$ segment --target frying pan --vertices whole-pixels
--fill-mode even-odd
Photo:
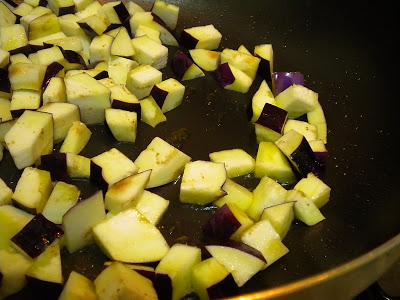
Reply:
[[[400,257],[400,203],[397,192],[399,179],[397,161],[398,153],[395,144],[399,137],[396,118],[399,105],[396,92],[397,77],[396,28],[395,13],[385,5],[372,5],[359,1],[320,1],[316,0],[290,1],[251,0],[239,1],[186,0],[174,1],[181,9],[178,32],[183,28],[199,25],[214,24],[223,34],[222,47],[237,48],[241,43],[251,49],[258,43],[273,43],[275,58],[275,71],[302,71],[306,76],[306,86],[318,92],[320,100],[326,114],[329,131],[328,139],[329,161],[323,179],[332,187],[331,200],[322,210],[327,219],[316,226],[308,227],[295,223],[284,241],[291,252],[266,270],[256,275],[239,291],[240,299],[346,299],[356,295],[381,276],[388,267]],[[83,155],[92,157],[114,146],[133,159],[144,149],[154,136],[159,136],[179,147],[194,159],[208,159],[208,153],[223,149],[242,148],[255,156],[257,149],[253,128],[246,116],[246,109],[259,84],[259,79],[254,83],[250,92],[245,95],[221,89],[210,74],[204,78],[186,82],[186,95],[183,105],[167,114],[167,121],[154,129],[142,124],[135,145],[116,143],[100,125],[92,127],[94,134]],[[184,242],[196,245],[201,245],[201,226],[212,213],[213,209],[181,205],[178,200],[179,182],[153,190],[172,202],[160,226],[169,243]],[[64,274],[73,269],[95,279],[106,259],[94,245],[72,255],[63,252]],[[0,176],[14,188],[19,175],[7,153],[0,167]],[[258,183],[252,176],[245,176],[238,181],[250,189]],[[85,182],[76,182],[86,196],[93,192],[93,188]],[[9,299],[32,299],[33,293],[25,290]],[[164,79],[173,75],[168,67]],[[151,2],[142,2],[144,8],[150,8]],[[41,291],[40,299],[46,298],[46,291]],[[227,290],[226,296],[239,296]]]

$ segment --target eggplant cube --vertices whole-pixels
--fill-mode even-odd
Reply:
[[[78,106],[79,107],[82,121],[87,124],[92,124],[103,123],[105,119],[105,109],[110,107],[110,90],[87,74],[79,74],[65,78],[67,101]]]
[[[315,109],[318,104],[318,94],[307,88],[301,85],[295,85],[297,84],[291,86],[276,96],[276,102],[279,107],[288,111],[289,117],[296,118],[311,111]]]
[[[53,47],[52,47],[40,50],[33,54],[29,55],[29,59],[33,62],[32,63],[45,65],[48,66],[52,63],[55,62],[62,63],[64,59],[64,57],[59,47],[55,46]],[[58,73],[58,72],[59,71],[55,72],[54,76]]]
[[[195,64],[193,62],[185,53],[179,50],[175,53],[175,54],[172,60],[172,68],[175,74],[178,78],[179,79],[183,81],[186,80],[191,80],[197,78],[204,77],[205,75],[203,71]]]
[[[135,50],[133,46],[133,43],[131,43],[131,39],[127,30],[125,27],[121,27],[115,37],[112,43],[110,51],[111,55],[116,56],[129,57],[133,57],[131,56],[135,55]]]
[[[66,97],[66,93],[64,79],[59,77],[52,77],[49,81],[47,85],[47,86],[43,92],[42,98],[43,100],[43,104],[49,103],[66,102],[67,98]]]
[[[287,202],[285,203],[266,208],[263,212],[261,219],[264,220],[268,220],[274,228],[279,235],[281,240],[284,238],[289,230],[292,223],[294,219],[294,202]]]
[[[79,20],[78,24],[88,35],[89,36],[93,37],[97,35],[102,35],[107,29],[110,24],[110,22],[106,16],[101,14],[97,14],[95,15],[91,15],[83,19]]]
[[[113,148],[108,151],[102,153],[92,158],[91,165],[90,180],[104,190],[110,185],[114,184],[120,180],[129,176],[133,174],[136,174],[138,169],[134,163],[126,156],[121,152],[115,148]]]
[[[101,272],[94,281],[96,292],[100,300],[103,299],[134,299],[153,300],[157,300],[158,298],[156,291],[153,286],[152,281],[141,275],[134,270],[128,268],[124,265],[118,262],[114,262]],[[85,297],[84,299],[89,299]]]
[[[202,69],[206,71],[216,71],[221,62],[221,54],[220,52],[202,49],[193,49],[189,51],[191,57],[196,64]]]
[[[157,103],[161,109],[163,113],[170,111],[178,106],[182,103],[185,90],[185,86],[184,86],[178,81],[172,78],[160,82],[154,86],[151,92],[152,96]]]
[[[186,294],[190,293],[191,289],[191,276],[192,268],[201,261],[201,251],[199,248],[182,244],[174,244],[169,250],[159,263],[156,268],[156,273],[163,274],[167,274],[171,278],[172,282],[173,292],[172,299],[182,299]]]
[[[126,87],[125,85],[116,85],[111,87],[110,86],[112,105],[111,103],[112,108],[117,109],[126,110],[124,111],[134,112],[137,114],[137,118],[140,119],[141,113],[141,109],[139,101],[136,96],[129,91]]]
[[[134,207],[149,220],[150,223],[157,225],[163,215],[167,209],[169,205],[169,201],[158,195],[154,193],[144,190],[140,197],[134,201]]]
[[[326,120],[323,109],[319,103],[317,103],[316,107],[311,111],[307,113],[307,119],[309,123],[315,126],[316,126],[318,139],[323,141],[326,145],[327,141],[327,125]]]
[[[1,2],[0,5],[0,26],[6,26],[15,24],[16,20],[16,16],[5,4]]]
[[[75,12],[75,5],[73,0],[47,0],[48,4],[48,5],[57,16],[65,15],[66,14],[70,14]]]
[[[226,48],[222,51],[221,56],[221,63],[228,63],[233,66],[237,68],[245,73],[253,80],[255,79],[258,68],[259,67],[260,59],[251,55],[245,54],[238,51]]]
[[[129,72],[126,85],[129,90],[139,99],[142,99],[150,95],[150,93],[154,85],[162,81],[162,74],[160,71],[149,65],[142,65],[135,68]]]
[[[59,142],[65,139],[70,128],[75,121],[80,121],[80,116],[78,107],[76,105],[68,103],[48,103],[40,108],[39,111],[46,112],[52,114],[53,118],[54,126],[54,139],[55,143]]]
[[[8,66],[8,65],[10,61],[10,54],[9,52],[4,50],[0,48],[0,68],[4,68],[4,67]]]
[[[143,150],[135,160],[135,164],[138,168],[138,172],[141,172],[152,169],[150,179],[147,185],[147,188],[157,187],[171,182],[177,179],[184,169],[185,164],[189,162],[192,159],[187,155],[158,137],[155,137],[145,150]]]
[[[252,117],[251,121],[254,123],[258,120],[264,108],[265,104],[270,103],[268,104],[275,105],[275,99],[273,95],[271,90],[265,80],[263,80],[259,88],[252,98]]]
[[[140,101],[141,111],[141,121],[153,127],[153,128],[157,126],[158,124],[166,121],[167,120],[161,109],[156,102],[152,96],[150,96]]]
[[[45,65],[29,63],[18,63],[12,64],[9,68],[9,75],[11,86],[13,90],[28,89],[37,91],[41,91],[42,85],[46,71],[47,67]]]
[[[117,260],[122,262],[137,263],[153,262],[161,260],[167,254],[169,247],[160,231],[135,209],[131,208],[114,215],[100,223],[93,228],[93,233],[98,244],[102,249],[106,255],[112,259]]]
[[[186,164],[182,178],[182,182],[180,188],[180,201],[184,203],[191,203],[200,205],[204,205],[216,200],[225,195],[225,192],[221,189],[226,180],[227,176],[224,164],[204,161],[194,161]]]
[[[304,136],[308,142],[313,141],[317,139],[317,128],[316,126],[303,121],[290,119],[289,121],[288,119],[283,130],[284,134],[293,129]]]
[[[212,25],[208,25],[204,26],[201,26],[184,29],[181,35],[181,43],[188,49],[200,49],[213,50],[218,48],[222,37],[221,33]]]
[[[220,84],[224,89],[235,91],[242,93],[247,93],[253,81],[248,75],[239,69],[228,63],[223,63],[218,67],[217,72],[217,77]]]
[[[306,178],[301,179],[295,186],[294,189],[298,191],[303,192],[306,197],[313,201],[317,208],[321,208],[323,206],[329,201],[331,188],[320,179],[312,173],[309,173]]]
[[[168,57],[168,48],[156,42],[147,36],[141,36],[133,39],[132,43],[135,54],[134,53],[134,58],[139,64],[143,64],[150,65],[157,69],[163,69],[167,65]]]
[[[42,212],[43,216],[44,216],[49,220],[56,224],[62,224],[62,219],[66,212],[77,203],[80,195],[80,191],[76,186],[65,183],[60,181],[56,183]]]
[[[20,249],[29,256],[33,258],[37,257],[45,251],[48,246],[63,235],[63,231],[55,224],[46,219],[43,215],[39,214],[34,217],[24,228],[13,237],[12,236],[12,241],[17,248]]]
[[[214,202],[215,206],[221,207],[225,204],[234,204],[235,206],[243,211],[247,210],[251,204],[253,200],[253,194],[246,188],[229,179],[227,179],[222,188],[225,191],[226,195],[219,199]]]
[[[300,85],[304,85],[304,76],[302,73],[298,72],[274,72],[272,75],[272,84],[275,96],[276,95],[277,95],[288,88],[289,87],[295,84]]]
[[[79,121],[74,121],[69,129],[62,145],[61,144],[60,153],[70,153],[77,154],[81,152],[86,145],[90,139],[92,133],[88,127],[83,123]]]
[[[111,47],[113,42],[113,38],[106,34],[102,34],[104,35],[97,36],[92,39],[89,50],[90,52],[90,62],[91,64],[103,61],[107,62],[110,58],[111,54]]]
[[[12,197],[13,193],[11,189],[6,185],[4,181],[0,178],[0,206],[3,205],[10,204],[11,202]]]
[[[74,206],[63,216],[62,223],[65,234],[65,243],[69,252],[72,253],[92,243],[93,239],[92,228],[105,219],[105,209],[102,191],[99,191],[90,197],[80,202]]]
[[[23,26],[19,24],[13,24],[15,25],[5,26],[1,26],[0,29],[0,44],[2,49],[6,51],[10,51],[12,55],[16,51],[22,49],[28,45],[28,39],[25,30]]]
[[[19,232],[32,220],[34,216],[22,210],[10,205],[2,205],[0,208],[0,249],[4,249],[8,248],[11,244],[11,238]]]
[[[135,37],[138,37],[146,35],[151,39],[156,42],[160,44],[161,44],[160,35],[160,31],[157,30],[145,25],[139,25],[136,30],[135,35]]]
[[[112,134],[117,141],[134,143],[136,139],[137,123],[137,116],[136,112],[131,112],[123,110],[110,108],[111,109],[106,109],[105,114],[106,122],[108,127],[112,133]]]
[[[179,7],[175,5],[167,3],[164,1],[160,0],[156,0],[152,8],[152,13],[153,13],[161,19],[166,25],[169,29],[174,30],[176,27],[178,19],[179,13]]]
[[[11,114],[13,117],[17,117],[21,115],[25,110],[35,110],[39,108],[40,107],[41,97],[40,92],[32,90],[17,90],[13,92],[10,105],[10,110]]]
[[[11,106],[11,104],[9,100],[8,99],[0,98],[0,118],[2,122],[5,122],[13,119],[10,108]]]
[[[255,164],[255,160],[248,153],[241,149],[233,149],[229,150],[225,150],[211,153],[209,155],[211,162],[224,163],[227,173],[228,178],[236,177],[248,174],[254,171]]]
[[[95,291],[95,287],[93,282],[89,279],[79,273],[72,271],[69,276],[67,281],[64,286],[62,293],[60,295],[59,300],[76,300],[80,299],[93,300],[97,300],[98,298]]]
[[[312,200],[308,199],[303,193],[297,190],[292,190],[288,192],[287,201],[294,201],[294,213],[296,218],[304,223],[309,226],[312,226],[324,220],[325,218],[321,212],[317,207]]]
[[[272,78],[271,78],[273,70],[273,49],[271,44],[261,44],[263,45],[259,45],[255,46],[254,52],[255,56],[260,57],[261,61],[260,60],[259,73],[266,81],[271,82]]]
[[[67,153],[66,157],[67,163],[67,172],[71,179],[72,178],[80,178],[89,179],[90,177],[90,164],[91,160],[89,158],[79,155],[71,153]]]
[[[29,40],[33,40],[41,38],[61,31],[61,28],[58,19],[56,15],[52,13],[48,13],[50,14],[45,14],[38,17],[32,20],[29,24],[28,30],[28,34]]]
[[[51,152],[53,147],[53,120],[51,114],[41,112],[25,111],[10,130],[5,135],[4,139],[8,149],[18,169],[21,169],[34,164],[40,156]]]
[[[128,72],[138,66],[138,63],[130,59],[129,59],[122,57],[111,57],[111,58],[108,62],[108,73],[110,78],[113,79],[116,84],[126,84]]]
[[[256,123],[261,125],[271,131],[275,132],[277,137],[281,136],[288,117],[288,112],[274,105],[267,103],[266,102],[259,117],[256,122]],[[272,136],[271,132],[271,138],[276,139]]]

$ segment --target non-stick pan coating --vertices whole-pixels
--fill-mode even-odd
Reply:
[[[246,0],[214,1],[187,0],[175,2],[181,7],[178,31],[183,28],[198,25],[214,24],[223,34],[222,47],[236,48],[242,43],[251,50],[258,43],[273,43],[275,58],[275,71],[302,71],[306,76],[306,85],[317,92],[326,115],[329,129],[328,146],[330,157],[324,179],[332,188],[331,200],[322,210],[328,219],[312,228],[295,223],[284,241],[291,252],[263,272],[259,273],[242,288],[241,293],[254,292],[284,284],[330,269],[356,258],[398,234],[400,230],[400,200],[398,196],[399,180],[398,151],[395,145],[399,138],[396,116],[398,115],[397,76],[398,57],[395,46],[397,35],[394,10],[382,2],[371,4],[364,2],[306,0],[302,1],[268,1]],[[83,154],[91,157],[113,146],[117,147],[132,159],[155,137],[160,136],[179,146],[194,159],[208,159],[208,153],[218,150],[240,147],[255,155],[257,147],[252,127],[247,121],[246,108],[260,81],[254,84],[247,95],[222,90],[208,73],[205,78],[185,82],[187,92],[183,105],[167,114],[167,121],[154,129],[142,123],[136,145],[118,144],[100,127],[96,128],[91,142]],[[200,243],[201,237],[200,227],[212,212],[178,204],[177,193],[180,187],[178,182],[154,190],[171,200],[171,205],[162,223],[162,228],[170,243],[179,242]],[[65,272],[75,269],[93,278],[100,269],[99,263],[106,258],[92,245],[80,255],[64,255]],[[0,176],[14,187],[19,176],[7,154],[1,165]],[[239,181],[249,187],[254,187],[256,180],[247,177]],[[86,196],[92,191],[83,182],[82,187]],[[143,4],[149,9],[150,1]]]

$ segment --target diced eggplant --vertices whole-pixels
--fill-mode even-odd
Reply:
[[[73,14],[75,11],[75,5],[73,0],[47,0],[48,4],[48,5],[57,16],[60,16],[68,14]]]
[[[133,39],[132,44],[134,51],[134,59],[140,64],[145,64],[150,65],[159,70],[165,68],[167,64],[168,58],[168,48],[156,42],[147,36],[141,36]]]
[[[137,131],[137,125],[138,121],[136,112],[131,112],[119,109],[110,108],[105,110],[105,115],[106,123],[112,134],[117,141],[124,142],[129,142],[134,143],[136,139]]]
[[[251,204],[253,200],[253,194],[249,190],[233,181],[234,180],[227,179],[222,188],[226,194],[226,195],[220,198],[213,203],[219,207],[221,207],[225,204],[234,204],[235,206],[243,211],[247,210]]]
[[[7,99],[9,99],[11,95],[10,96],[11,88],[11,84],[8,76],[8,72],[5,70],[0,68],[0,97]]]
[[[157,126],[158,124],[166,121],[167,120],[161,109],[156,102],[152,96],[150,96],[140,101],[141,111],[141,121],[153,127],[153,128]]]
[[[40,106],[41,101],[41,97],[40,92],[32,90],[17,90],[12,93],[12,96],[10,106],[10,112],[13,118],[16,118],[22,115],[25,110],[37,110]]]
[[[3,147],[7,148],[7,146],[5,142],[5,136],[9,130],[13,127],[16,121],[16,119],[15,119],[7,121],[1,122],[0,123],[0,142],[3,146]]]
[[[108,186],[113,184],[124,178],[137,173],[138,169],[134,163],[126,156],[116,148],[113,148],[108,151],[102,153],[96,156],[91,159],[90,176],[90,181],[96,185],[104,191],[108,190]]]
[[[311,111],[315,109],[318,104],[318,94],[307,88],[301,85],[294,84],[276,96],[275,100],[277,105],[288,112],[288,116],[292,118],[296,118]]]
[[[271,82],[272,78],[271,78],[273,70],[273,49],[271,44],[261,44],[263,45],[259,45],[255,46],[254,52],[255,56],[260,57],[261,60],[258,72],[267,82]]]
[[[104,13],[110,21],[111,25],[118,24],[126,24],[129,20],[130,16],[128,11],[125,5],[122,1],[111,1],[113,2],[104,3],[101,9],[101,13]]]
[[[61,71],[64,69],[64,66],[57,62],[54,62],[47,66],[47,67],[45,75],[43,81],[42,85],[42,89],[45,91],[51,80],[52,79]],[[63,87],[64,89],[64,94],[61,96],[65,96],[65,85],[60,85],[58,81],[58,86]],[[60,80],[62,80],[61,77]],[[54,81],[57,82],[57,81],[58,80]]]
[[[107,30],[110,24],[110,22],[106,16],[102,14],[95,14],[97,15],[92,15],[78,21],[78,25],[82,28],[89,37],[93,37],[101,35]]]
[[[163,113],[167,112],[174,109],[182,103],[185,91],[185,87],[178,81],[172,78],[168,78],[170,79],[165,80],[160,83],[156,84],[151,91],[151,95],[157,103],[161,109]]]
[[[235,204],[225,204],[217,210],[208,220],[206,224],[203,227],[203,233],[206,239],[210,241],[214,241],[221,242],[230,239],[239,239],[242,233],[254,223],[241,209],[237,208]]]
[[[77,20],[83,19],[90,16],[97,15],[98,15],[100,10],[102,6],[100,2],[96,1],[93,1],[87,5],[84,9],[77,12],[76,14]]]
[[[260,59],[251,55],[245,54],[238,51],[226,48],[222,51],[221,56],[221,64],[228,63],[243,72],[247,75],[253,80],[255,79],[258,68],[259,67]]]
[[[11,104],[9,100],[7,99],[0,98],[0,116],[1,122],[5,122],[13,119],[13,117],[11,113]]]
[[[263,80],[259,88],[252,98],[251,111],[251,121],[254,123],[258,120],[264,108],[265,104],[275,105],[275,100],[273,95],[268,85],[265,80]]]
[[[27,271],[26,276],[30,278],[34,278],[41,281],[56,283],[62,284],[63,280],[61,263],[60,246],[60,240],[55,240],[38,256],[34,259],[32,264]]]
[[[244,45],[240,45],[238,49],[236,50],[239,51],[241,53],[249,55],[253,55],[251,53]]]
[[[67,153],[67,171],[68,175],[72,178],[78,178],[89,179],[90,177],[90,159],[86,157],[71,153]]]
[[[137,62],[134,61],[126,58],[120,57],[111,57],[111,58],[108,62],[108,71],[110,78],[112,78],[116,84],[126,84],[128,72],[138,66]]]
[[[94,281],[96,292],[99,300],[114,299],[133,299],[154,300],[158,299],[156,291],[151,281],[134,270],[130,269],[118,262],[114,262],[100,273]]]
[[[297,190],[292,190],[288,192],[287,201],[295,201],[294,208],[295,217],[307,225],[312,226],[326,219],[321,212],[317,207],[312,200],[308,199],[303,193]]]
[[[48,103],[41,107],[38,111],[50,113],[53,117],[54,134],[53,136],[55,144],[64,140],[68,133],[70,128],[74,122],[80,121],[80,116],[78,107],[76,105],[69,103]]]
[[[137,12],[145,12],[145,11],[141,6],[136,3],[132,1],[130,1],[126,3],[127,7],[127,11],[128,10],[130,15],[132,16]]]
[[[172,60],[172,68],[175,74],[178,78],[178,79],[183,81],[186,80],[190,80],[201,77],[204,77],[205,75],[199,67],[195,64],[193,62],[184,52],[178,50],[175,54]]]
[[[137,119],[140,119],[141,115],[141,109],[139,101],[136,96],[129,91],[124,85],[115,85],[111,87],[110,86],[111,96],[111,101],[112,99],[111,107],[115,109],[119,109],[131,112],[135,112],[137,115]]]
[[[66,154],[64,153],[58,153],[56,152],[54,153],[42,156],[40,159],[41,164],[40,165],[40,169],[50,172],[52,181],[63,181],[67,183],[71,182],[71,180],[68,174],[67,169],[67,163]]]
[[[206,246],[207,251],[222,265],[231,273],[238,287],[243,286],[248,280],[265,267],[266,263],[264,256],[257,250],[243,243],[231,241],[223,245],[212,245]]]
[[[255,168],[255,173],[256,177],[261,178],[267,176],[281,183],[293,183],[296,181],[296,177],[293,171],[289,162],[285,156],[281,151],[274,143],[270,142],[261,142],[259,145],[256,159]]]
[[[10,61],[10,56],[9,52],[4,50],[0,48],[0,68],[5,68],[9,65]]]
[[[94,227],[93,232],[97,242],[106,255],[112,259],[124,262],[136,263],[153,262],[158,261],[166,255],[169,249],[168,245],[160,231],[135,209],[128,209],[117,214],[105,220]]]
[[[74,51],[70,50],[67,50],[60,48],[63,55],[65,59],[70,65],[68,68],[68,64],[64,63],[64,67],[67,69],[73,69],[73,68],[77,69],[86,68],[86,63],[82,56],[78,53]]]
[[[73,271],[69,275],[68,279],[64,286],[63,290],[58,299],[61,300],[76,300],[80,299],[91,300],[97,300],[98,298],[96,294],[94,283],[91,280],[77,272]]]
[[[16,17],[17,24],[18,23],[20,22],[20,18],[28,14],[33,10],[33,6],[30,5],[30,4],[23,2],[18,5],[18,6],[14,8],[13,13]]]
[[[309,123],[315,126],[316,126],[318,139],[323,141],[326,145],[327,141],[327,125],[325,117],[324,112],[321,105],[317,103],[316,107],[311,111],[307,113],[307,119]]]
[[[220,84],[224,89],[236,91],[242,93],[247,93],[253,81],[247,74],[228,63],[223,63],[218,67],[217,72],[217,78]]]
[[[320,179],[313,174],[309,173],[306,178],[301,179],[295,186],[294,189],[303,193],[308,198],[313,201],[317,208],[321,208],[329,201],[331,188]]]
[[[163,274],[167,274],[171,278],[172,282],[173,292],[172,299],[175,300],[181,299],[186,295],[191,292],[191,276],[192,268],[201,261],[201,251],[199,248],[178,243],[173,245],[159,263],[156,268],[156,273]]]
[[[99,191],[90,197],[80,202],[67,211],[67,213],[63,215],[62,223],[65,234],[65,243],[69,252],[72,253],[89,245],[93,242],[92,228],[101,222],[105,219],[105,210],[102,191]]]
[[[78,106],[80,110],[81,119],[84,123],[89,124],[103,123],[105,119],[105,115],[104,111],[106,108],[110,108],[110,90],[87,74],[79,74],[65,78],[67,101]]]
[[[254,158],[249,155],[248,153],[241,149],[233,149],[229,150],[225,150],[211,153],[209,155],[211,162],[224,163],[226,170],[228,178],[236,177],[248,174],[254,171],[255,162]]]
[[[131,175],[117,182],[110,186],[105,196],[105,206],[107,210],[114,214],[115,214],[127,208],[134,206],[134,201],[140,197],[144,190],[150,178],[151,170],[149,170],[137,174]]]
[[[15,14],[13,13],[11,9],[6,6],[3,2],[0,2],[0,27],[13,25],[15,24],[17,19]]]
[[[103,61],[107,62],[110,58],[111,54],[111,49],[113,42],[113,38],[110,36],[106,34],[102,34],[93,38],[90,45],[90,63],[93,64],[98,62]]]
[[[160,44],[162,44],[161,40],[160,39],[160,32],[157,30],[145,25],[139,25],[136,30],[135,35],[135,37],[138,37],[146,35],[151,39],[156,42]]]
[[[329,155],[328,151],[323,141],[319,140],[315,140],[309,142],[311,148],[314,153],[315,157],[318,167],[314,170],[317,175],[319,176],[323,174],[325,170]]]
[[[175,5],[167,3],[164,1],[160,0],[156,0],[153,5],[152,9],[152,13],[159,17],[166,25],[170,30],[174,30],[176,27],[178,21],[179,11],[179,7]]]
[[[57,77],[53,77],[51,78],[50,78],[43,92],[42,96],[42,100],[44,105],[48,103],[66,102],[66,92],[65,88],[64,79],[62,78]]]
[[[272,75],[272,84],[273,90],[275,95],[277,95],[291,86],[295,84],[304,86],[304,75],[300,72],[274,72]]]
[[[78,36],[68,36],[64,38],[55,39],[46,41],[44,44],[48,44],[57,46],[65,50],[70,50],[78,53],[84,51],[83,44],[83,38]]]
[[[12,90],[27,89],[38,91],[41,91],[42,85],[46,71],[47,67],[44,65],[29,63],[18,63],[14,64],[11,64],[9,68],[9,78],[11,85]]]
[[[274,180],[266,176],[261,179],[261,180],[253,192],[253,201],[248,210],[247,209],[247,214],[255,221],[259,220],[262,213],[265,208],[279,204],[284,203],[286,198],[287,190]]]
[[[202,205],[204,205],[216,200],[225,195],[225,193],[222,188],[227,178],[224,164],[204,161],[198,161],[190,162],[185,165],[184,171],[180,188],[180,193],[179,198],[181,202]]]
[[[212,291],[217,288],[219,283],[229,276],[229,271],[215,259],[216,258],[211,257],[197,264],[193,267],[192,274],[192,284],[194,290],[201,300],[206,300],[220,298]]]
[[[181,35],[180,41],[182,45],[188,49],[200,49],[213,50],[218,48],[222,37],[221,33],[212,25],[207,25],[205,26],[201,26],[184,29]]]
[[[12,197],[13,193],[12,191],[2,179],[0,177],[0,206],[10,204],[11,202]]]
[[[28,45],[28,39],[24,27],[20,24],[13,24],[15,25],[3,26],[0,27],[0,44],[2,49],[11,53],[9,54],[14,54],[25,50]]]
[[[90,139],[92,133],[88,127],[83,123],[79,121],[74,121],[69,129],[62,145],[61,144],[60,153],[68,153],[79,154],[84,148],[87,144]]]
[[[154,85],[162,81],[162,74],[160,71],[149,65],[140,65],[129,72],[128,74],[126,86],[138,99],[142,99],[150,95],[150,93]]]
[[[221,62],[221,54],[220,52],[203,49],[191,49],[189,52],[194,62],[202,69],[206,71],[216,71]]]
[[[289,249],[281,242],[280,235],[276,232],[274,228],[268,220],[261,220],[253,225],[244,232],[241,237],[241,241],[246,244],[256,249],[261,252],[265,259],[267,263],[267,267],[274,263],[276,261],[289,252]]]
[[[0,282],[0,298],[4,299],[5,298],[20,291],[26,284],[26,279],[25,275],[27,271],[32,263],[32,261],[30,258],[11,247],[6,248],[2,248],[0,251],[0,273],[2,274],[2,278]]]
[[[133,205],[135,209],[136,209],[144,216],[148,219],[151,224],[157,225],[163,215],[167,209],[169,205],[169,201],[158,195],[145,190],[144,190],[140,197],[133,201]]]
[[[57,182],[42,212],[43,216],[44,216],[49,220],[56,224],[62,224],[62,219],[66,212],[77,203],[80,195],[80,191],[76,186],[62,182]]]
[[[143,150],[135,160],[135,164],[138,168],[138,172],[141,172],[152,169],[150,179],[147,185],[147,188],[157,187],[171,182],[177,179],[183,171],[185,164],[189,162],[192,159],[187,155],[158,137],[155,137],[145,150]]]
[[[287,120],[283,132],[284,134],[293,129],[304,136],[308,142],[309,142],[313,141],[317,139],[317,127],[307,122],[298,120]]]
[[[55,224],[48,220],[42,215],[38,214],[20,231],[11,239],[15,246],[31,257],[36,258],[45,251],[47,247],[51,245],[56,239],[60,238],[63,234],[63,230]]]
[[[110,50],[110,54],[112,55],[126,57],[131,57],[135,54],[135,50],[127,29],[125,27],[121,27],[118,33],[115,37],[112,43]]]
[[[288,117],[288,113],[287,111],[269,103],[265,103],[265,104],[259,117],[256,122],[256,124],[261,125],[266,133],[264,134],[257,134],[256,130],[257,138],[258,142],[265,141],[275,141],[281,137],[285,125]]]
[[[281,137],[275,143],[281,151],[282,151],[302,177],[306,177],[308,173],[312,172],[317,169],[318,169],[319,165],[311,148],[309,144],[303,135],[294,130],[290,130]]]
[[[268,220],[279,235],[281,240],[283,240],[289,230],[292,223],[294,219],[294,202],[288,202],[269,207],[264,210],[261,217],[261,220]]]
[[[17,53],[19,54],[14,54],[10,56],[10,63],[13,64],[22,62],[23,63],[33,63],[27,57],[26,55],[22,53]]]
[[[47,36],[61,31],[61,28],[57,17],[55,14],[49,13],[50,14],[45,14],[38,17],[33,20],[29,23],[28,32],[28,36],[29,40],[33,40]]]
[[[38,158],[42,155],[50,153],[52,151],[53,141],[53,122],[51,114],[41,112],[25,111],[10,130],[5,135],[4,140],[17,168],[21,169],[25,167],[30,166],[35,163]]]

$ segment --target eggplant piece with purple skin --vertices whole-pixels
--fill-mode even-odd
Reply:
[[[46,72],[42,83],[42,90],[44,91],[52,78],[56,76],[60,71],[64,69],[64,66],[57,62],[54,62],[47,66]]]
[[[266,103],[264,106],[262,111],[258,119],[255,123],[256,128],[257,140],[258,142],[267,141],[275,141],[281,137],[284,127],[288,117],[288,112],[272,104]],[[260,134],[260,130],[262,131]]]
[[[48,220],[42,215],[38,214],[19,232],[11,239],[14,244],[20,249],[28,255],[33,258],[39,256],[52,242],[61,237],[64,233],[60,227]]]
[[[78,64],[82,65],[84,69],[87,69],[86,63],[85,61],[80,54],[74,51],[70,50],[66,50],[60,47],[60,49],[65,59],[70,63],[74,64]]]
[[[38,44],[28,44],[30,52],[28,53],[30,54],[38,52],[38,51],[50,48],[51,48],[55,45],[45,43],[44,41],[42,45]]]
[[[201,70],[190,58],[190,57],[183,52],[178,50],[175,54],[172,60],[172,67],[173,71],[180,81],[181,80],[189,80],[205,76],[205,75]]]
[[[26,290],[29,290],[30,294],[29,295],[30,299],[51,300],[58,299],[58,298],[62,291],[63,287],[63,285],[58,283],[52,282],[44,281],[28,276],[26,276],[27,282]]]
[[[136,272],[152,281],[154,288],[156,291],[159,300],[172,300],[172,295],[173,291],[172,282],[171,278],[166,274],[161,273],[157,273],[153,270],[138,269],[134,268]]]
[[[71,183],[71,179],[68,173],[67,164],[67,154],[65,153],[53,153],[51,154],[45,155],[41,157],[41,164],[39,168],[45,170],[49,171],[51,175],[52,181],[62,181],[67,183]]]
[[[5,96],[5,95],[9,96],[11,91],[11,86],[7,70],[3,69],[0,68],[0,96]]]
[[[218,68],[216,72],[216,77],[220,84],[224,89],[236,91],[242,93],[247,93],[250,87],[253,82],[252,78],[245,73],[239,69],[228,63],[222,63]]]
[[[275,95],[277,95],[288,88],[289,87],[294,84],[299,85],[303,85],[304,87],[304,76],[302,73],[298,72],[274,72],[272,75],[272,83],[274,94]]]
[[[97,74],[93,77],[94,79],[99,80],[106,78],[110,77],[109,76],[108,71],[104,70],[103,70]]]
[[[18,4],[12,0],[4,0],[8,5],[14,8],[18,6]]]

